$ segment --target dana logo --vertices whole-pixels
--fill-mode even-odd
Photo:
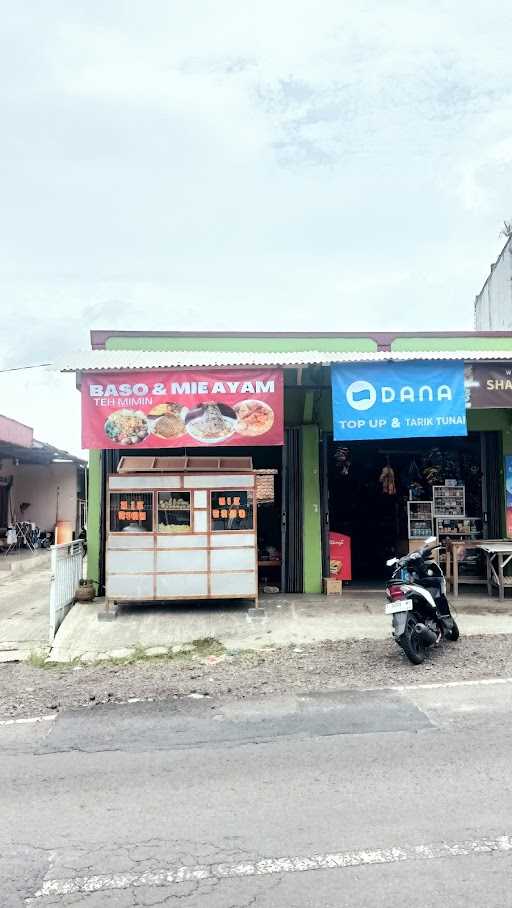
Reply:
[[[354,409],[360,411],[368,410],[376,404],[377,396],[377,392],[375,386],[368,381],[361,380],[353,382],[347,389],[346,394],[348,404]]]
[[[396,401],[403,403],[431,403],[435,400],[439,402],[453,400],[453,393],[449,385],[445,384],[440,385],[435,388],[425,384],[416,389],[410,385],[404,385],[397,388],[382,385],[378,391],[373,384],[365,380],[358,380],[350,384],[346,391],[346,400],[351,408],[358,411],[365,411],[371,409],[376,403],[379,396],[381,404],[390,404]]]

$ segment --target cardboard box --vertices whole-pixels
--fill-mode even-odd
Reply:
[[[323,591],[325,595],[338,595],[338,596],[342,594],[342,580],[335,579],[331,578],[323,578]]]

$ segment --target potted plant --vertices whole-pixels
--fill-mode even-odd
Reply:
[[[80,579],[78,587],[75,592],[75,601],[84,602],[90,602],[94,600],[95,596],[95,591],[93,581],[89,579]]]

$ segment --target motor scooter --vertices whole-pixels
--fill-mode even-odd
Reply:
[[[446,594],[446,582],[443,572],[433,556],[433,552],[441,547],[436,537],[429,537],[421,549],[400,558],[395,557],[387,561],[387,566],[395,568],[386,588],[387,602],[385,606],[385,613],[392,616],[393,630],[393,637],[412,663],[420,664],[424,661],[428,647],[439,644],[443,638],[455,642],[459,637],[459,630],[456,622],[451,613]]]

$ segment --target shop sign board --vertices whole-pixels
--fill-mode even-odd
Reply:
[[[402,362],[397,363],[338,365],[331,366],[334,441],[346,441],[416,437],[467,436],[464,378],[464,366],[462,362]]]
[[[512,362],[495,364],[466,364],[465,369],[466,404],[467,408],[479,408],[483,409],[498,408],[512,408]]]
[[[512,538],[512,456],[505,456],[505,493],[506,515],[506,532],[508,538]]]
[[[283,375],[281,370],[238,370],[217,371],[139,371],[84,374],[82,380],[82,446],[89,449],[142,449],[226,446],[280,445],[284,444],[283,389]]]

